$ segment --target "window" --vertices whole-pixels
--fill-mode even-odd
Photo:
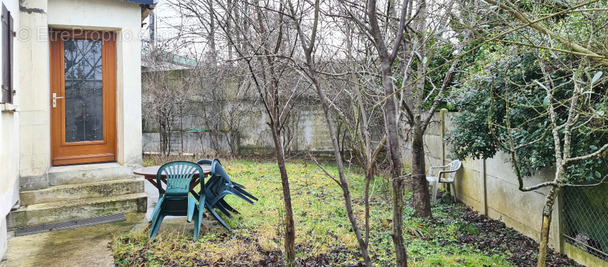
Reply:
[[[13,103],[13,95],[14,93],[12,83],[12,70],[13,26],[13,19],[5,5],[3,3],[2,8],[1,19],[2,23],[1,36],[2,34],[1,41],[2,69],[2,76],[1,93],[2,97],[0,103]]]

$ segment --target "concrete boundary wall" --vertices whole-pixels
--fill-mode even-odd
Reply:
[[[455,193],[456,197],[471,208],[493,219],[499,220],[525,235],[538,241],[540,237],[540,232],[545,195],[548,190],[544,189],[531,192],[521,192],[518,188],[517,178],[513,171],[508,155],[500,153],[491,159],[481,160],[467,159],[463,161],[463,166],[457,174],[455,184],[456,188]],[[442,137],[440,113],[435,113],[433,120],[424,137],[425,147],[425,156],[427,173],[430,166],[444,165],[450,162],[453,158],[450,154],[451,147]],[[562,224],[560,216],[561,204],[561,196],[554,206],[549,245],[557,251],[563,252],[562,239],[559,230]],[[552,180],[553,170],[545,169],[524,180],[524,187],[542,182]],[[404,153],[406,163],[411,163],[411,137],[406,137],[406,147]],[[449,132],[452,128],[452,118],[454,113],[446,113],[444,120],[445,124],[445,131]]]
[[[177,121],[171,136],[172,144],[171,153],[221,154],[231,153],[228,132],[224,132],[217,134],[212,134],[203,121],[204,117],[196,114],[207,114],[200,108],[205,106],[206,102],[196,102],[192,105],[196,108],[186,108],[182,120]],[[322,109],[313,102],[302,101],[292,110],[291,120],[288,126],[289,132],[289,149],[294,152],[318,151],[322,152],[329,151],[333,153],[331,142],[328,137],[329,135]],[[274,147],[266,113],[259,106],[244,102],[237,111],[229,105],[222,107],[226,113],[231,112],[239,114],[238,133],[238,140],[234,140],[235,150],[244,154],[274,152]],[[160,152],[160,140],[158,122],[151,116],[152,112],[146,111],[144,106],[144,132],[142,140],[143,152]],[[211,138],[215,139],[215,145],[210,143]]]

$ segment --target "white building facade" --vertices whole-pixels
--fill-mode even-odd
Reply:
[[[83,165],[92,165],[130,168],[141,164],[141,79],[140,62],[141,46],[140,37],[141,21],[153,7],[156,0],[2,0],[3,5],[0,54],[2,90],[2,100],[0,104],[0,260],[7,250],[8,229],[7,215],[21,207],[20,192],[53,187],[57,184],[48,174],[58,170],[81,169]]]

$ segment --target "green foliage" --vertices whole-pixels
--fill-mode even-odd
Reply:
[[[466,75],[462,76],[458,87],[453,94],[454,104],[461,113],[454,117],[454,127],[449,134],[449,140],[454,146],[454,154],[461,159],[469,157],[480,159],[492,158],[499,151],[507,152],[510,145],[509,124],[514,146],[530,143],[540,138],[540,142],[524,146],[517,151],[518,164],[523,175],[530,176],[540,169],[553,166],[555,161],[554,141],[551,132],[548,109],[548,100],[556,107],[557,124],[564,124],[568,115],[567,105],[574,89],[572,70],[554,68],[550,75],[555,89],[551,100],[547,96],[545,83],[540,66],[542,64],[551,66],[552,61],[547,61],[543,54],[519,47],[498,45],[486,46],[475,63],[470,66]],[[598,120],[583,127],[582,123],[587,122],[586,114],[581,114],[581,119],[572,132],[572,156],[580,156],[592,152],[608,141],[608,136],[603,128],[604,121]],[[605,155],[601,157],[586,161],[568,167],[568,177],[571,182],[584,182],[600,178],[607,173]],[[587,101],[596,101],[596,109],[603,114],[603,105],[607,97],[597,94],[593,97],[589,97]],[[495,134],[495,139],[490,133],[490,123]],[[559,142],[563,144],[563,130]]]
[[[522,132],[516,133],[514,137],[520,142],[525,142],[539,138],[545,134],[546,124],[545,117],[537,117],[545,110],[541,110],[539,101],[543,96],[543,92],[539,90],[519,90],[520,87],[524,87],[533,80],[540,78],[540,71],[536,66],[537,56],[532,53],[519,54],[519,50],[511,51],[507,48],[497,46],[485,48],[489,50],[477,64],[471,67],[469,77],[463,77],[459,88],[453,96],[455,104],[461,112],[454,120],[454,127],[449,134],[449,139],[454,145],[454,153],[458,158],[463,159],[467,157],[480,158],[484,159],[493,157],[500,149],[500,145],[490,134],[489,115],[493,124],[498,125],[505,125],[507,105],[509,105],[509,114],[512,125],[523,125]],[[533,146],[521,151],[528,157],[521,157],[527,160],[522,163],[524,171],[528,176],[539,168],[545,167],[552,162],[551,155],[553,149],[551,140],[547,139],[537,146]],[[494,128],[497,137],[504,141],[507,137],[506,131],[502,128]]]

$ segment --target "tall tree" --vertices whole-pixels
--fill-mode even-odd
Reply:
[[[403,233],[404,188],[405,182],[404,170],[402,166],[401,157],[399,132],[397,117],[398,111],[398,102],[394,95],[395,91],[393,80],[393,65],[401,48],[409,2],[408,0],[404,0],[400,10],[399,25],[395,32],[392,48],[388,48],[378,20],[377,5],[377,0],[368,0],[366,7],[366,16],[369,22],[369,26],[358,20],[360,26],[366,29],[369,33],[377,51],[381,66],[382,86],[384,90],[384,95],[388,98],[384,104],[384,121],[387,140],[388,155],[390,159],[393,200],[392,201],[393,222],[392,229],[392,236],[396,258],[396,264],[399,266],[407,266],[407,256]]]
[[[277,1],[236,1],[231,3],[233,6],[221,6],[222,10],[233,10],[239,7],[248,7],[238,10],[239,20],[245,20],[250,28],[244,28],[235,17],[236,12],[213,13],[218,24],[224,33],[229,43],[247,68],[251,79],[265,108],[274,144],[275,154],[280,173],[283,192],[284,208],[285,246],[287,265],[295,265],[295,229],[288,174],[285,164],[285,150],[284,133],[289,121],[291,113],[302,88],[290,83],[289,75],[291,74],[287,59],[293,56],[295,48],[295,38],[290,35],[289,27],[285,21],[286,5]],[[240,40],[236,39],[233,34],[235,30],[239,32]]]
[[[446,102],[446,94],[451,84],[454,73],[458,70],[459,58],[457,53],[468,40],[468,35],[463,35],[451,28],[452,21],[458,19],[458,14],[452,11],[456,5],[456,1],[416,1],[412,8],[412,26],[405,36],[407,52],[402,59],[408,62],[402,71],[404,79],[399,90],[403,93],[401,98],[412,146],[412,178],[413,206],[421,217],[431,217],[429,191],[425,173],[426,169],[424,142],[424,134],[431,123],[436,110]]]
[[[383,2],[384,6],[374,0],[368,0],[364,7],[352,2],[341,1],[349,19],[355,22],[373,44],[380,67],[379,74],[382,78],[384,123],[391,168],[393,200],[393,240],[398,265],[407,265],[407,257],[402,233],[404,201],[403,196],[405,180],[403,159],[402,155],[403,141],[402,133],[407,130],[399,121],[405,120],[412,138],[412,154],[411,185],[413,193],[413,205],[419,217],[431,217],[429,192],[425,174],[424,145],[423,135],[430,123],[434,112],[445,102],[444,96],[450,84],[458,63],[452,52],[459,48],[443,38],[444,32],[450,32],[451,15],[450,10],[456,1],[411,1],[405,0],[400,4],[393,1]],[[437,66],[429,68],[431,62]],[[432,8],[433,12],[429,11],[428,5]],[[378,11],[383,9],[386,13]]]
[[[172,1],[173,6],[179,10],[183,21],[175,27],[180,30],[181,37],[187,41],[191,49],[200,48],[202,40],[205,40],[203,50],[209,65],[216,66],[220,60],[224,59],[225,67],[237,69],[243,68],[247,78],[238,81],[238,88],[255,88],[258,97],[266,112],[267,123],[271,133],[283,191],[284,207],[285,251],[288,265],[293,265],[295,260],[295,230],[288,175],[285,163],[286,154],[291,138],[289,126],[297,99],[302,93],[302,87],[291,79],[294,75],[288,59],[293,57],[296,46],[295,37],[285,20],[286,7],[280,0],[261,1],[257,0],[237,1],[194,0],[190,1]],[[216,125],[218,130],[234,121],[238,122],[238,107],[232,105],[236,110],[227,109],[230,114],[221,113],[226,123]],[[201,88],[211,86],[214,91],[221,87],[217,82],[212,84],[201,84]],[[224,77],[216,73],[211,78],[219,79]],[[217,49],[224,44],[227,50]],[[236,101],[243,100],[237,97]],[[216,118],[212,121],[221,121]],[[210,92],[210,96],[216,93]]]
[[[368,250],[369,244],[369,204],[368,200],[369,192],[369,176],[373,176],[373,168],[374,162],[371,153],[369,153],[365,163],[371,162],[368,168],[368,173],[366,181],[366,195],[365,234],[361,233],[361,228],[354,213],[352,203],[352,198],[349,187],[349,183],[344,171],[344,164],[338,139],[331,108],[332,104],[330,99],[327,96],[318,71],[317,54],[318,40],[320,19],[320,0],[317,0],[309,6],[305,1],[298,1],[294,4],[292,0],[288,2],[291,20],[293,20],[294,26],[299,37],[300,45],[305,61],[301,63],[301,69],[316,90],[318,96],[325,116],[325,121],[329,131],[329,136],[332,143],[336,165],[337,165],[339,178],[337,179],[326,171],[326,174],[332,178],[342,189],[347,215],[359,245],[359,250],[367,267],[372,265]],[[307,10],[313,10],[312,23],[309,28],[305,28],[306,24],[302,22],[307,18]],[[356,138],[361,137],[354,135],[351,130],[351,138]],[[369,135],[366,143],[369,147]]]

